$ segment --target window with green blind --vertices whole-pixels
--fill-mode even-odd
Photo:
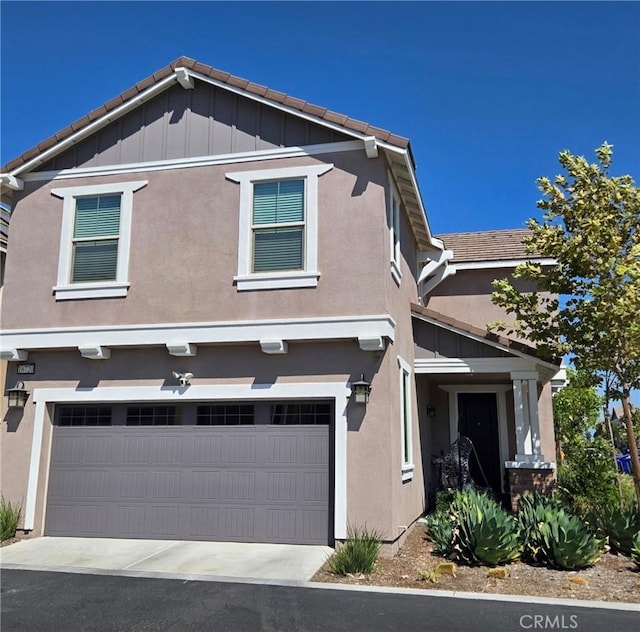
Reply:
[[[120,227],[121,195],[96,196],[76,199],[75,217],[72,244],[73,253],[72,260],[71,281],[75,283],[82,282],[115,280],[117,276],[118,250]]]
[[[253,190],[252,229],[253,237],[253,272],[300,270],[304,269],[305,197],[305,181],[301,179],[254,183]]]

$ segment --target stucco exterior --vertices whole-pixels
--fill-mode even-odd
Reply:
[[[328,426],[329,544],[346,537],[348,526],[366,526],[382,534],[387,554],[398,550],[410,525],[424,512],[438,483],[431,456],[448,450],[454,435],[458,392],[494,391],[500,434],[500,468],[512,461],[552,470],[554,443],[548,382],[553,366],[437,319],[438,312],[480,328],[501,316],[489,299],[493,270],[449,275],[421,296],[423,265],[442,273],[447,262],[441,242],[431,234],[415,179],[413,160],[405,139],[301,102],[255,95],[255,91],[228,90],[213,70],[180,74],[174,65],[160,75],[168,88],[136,105],[125,92],[118,101],[126,111],[114,121],[98,112],[95,132],[85,133],[90,119],[9,164],[13,203],[11,236],[2,300],[3,358],[10,359],[5,386],[16,383],[20,362],[35,364],[34,374],[20,376],[30,397],[24,409],[7,409],[0,432],[3,495],[26,506],[24,528],[39,535],[47,533],[47,499],[56,434],[56,408],[63,405],[126,406],[142,402],[192,406],[199,403],[331,401],[334,416]],[[276,284],[250,285],[265,278],[241,268],[248,173],[258,173],[263,181],[286,179],[291,172],[305,176],[305,239],[304,265],[289,278],[275,273]],[[131,196],[128,261],[117,292],[111,294],[64,278],[74,199],[96,188],[123,187]],[[362,377],[371,385],[368,403],[357,403],[351,386]],[[155,89],[155,79],[137,84],[136,94]],[[175,380],[178,374],[192,374],[184,387]],[[317,253],[317,269],[308,267]]]

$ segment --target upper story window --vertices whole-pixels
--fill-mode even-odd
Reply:
[[[402,277],[401,268],[400,229],[400,197],[396,188],[390,175],[389,176],[388,217],[390,244],[390,264],[391,274],[396,283],[400,285]]]
[[[128,268],[133,200],[133,193],[146,185],[147,181],[60,188],[52,189],[52,194],[63,199],[63,212],[57,285],[53,288],[56,300],[126,296],[129,287]]]
[[[253,204],[252,223],[253,243],[252,254],[253,264],[252,269],[253,273],[289,270],[304,270],[304,257],[305,211],[304,197],[305,183],[303,179],[255,183],[253,189]]]
[[[227,173],[226,178],[240,184],[238,275],[234,277],[238,290],[249,290],[306,287],[316,287],[319,279],[317,247],[318,239],[318,177],[332,169],[333,164],[325,164],[285,168]]]

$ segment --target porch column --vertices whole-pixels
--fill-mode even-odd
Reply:
[[[530,432],[529,434],[531,443],[532,453],[536,458],[533,460],[540,461],[544,461],[541,451],[541,447],[540,428],[538,412],[538,394],[537,379],[528,379],[528,396],[529,410]]]
[[[516,461],[524,461],[541,460],[540,435],[538,414],[537,391],[537,372],[516,371],[511,373],[514,395],[514,406],[516,438]]]

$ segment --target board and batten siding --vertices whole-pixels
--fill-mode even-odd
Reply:
[[[279,147],[290,147],[351,140],[349,137],[230,92],[201,82],[196,82],[196,87],[188,91],[177,85],[167,90],[40,167],[40,171],[87,167],[94,167],[255,151]]]

